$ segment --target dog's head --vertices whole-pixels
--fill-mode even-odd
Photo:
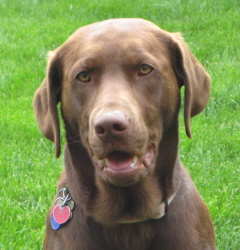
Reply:
[[[186,133],[191,138],[190,123],[190,118],[203,110],[209,97],[209,76],[191,52],[179,34],[169,33],[162,30],[150,22],[139,19],[115,19],[89,25],[78,30],[61,46],[49,55],[47,75],[34,97],[34,108],[39,126],[46,137],[55,143],[57,158],[60,153],[60,144],[59,121],[57,109],[57,104],[61,101],[61,111],[66,127],[68,139],[80,137],[83,144],[92,160],[95,167],[96,175],[105,181],[120,186],[128,186],[140,181],[153,172],[159,144],[164,136],[171,133],[177,126],[177,119],[180,103],[180,88],[185,85],[185,97],[184,112]]]

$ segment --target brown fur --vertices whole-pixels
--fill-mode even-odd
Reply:
[[[202,111],[208,101],[210,84],[209,76],[191,52],[179,34],[169,33],[160,29],[150,22],[139,19],[118,19],[97,23],[80,28],[61,46],[49,55],[47,75],[34,97],[34,108],[39,126],[45,136],[55,143],[57,158],[60,154],[60,132],[57,105],[61,101],[61,112],[65,124],[67,143],[65,149],[65,168],[58,185],[58,191],[67,185],[75,206],[72,219],[56,231],[51,228],[50,221],[55,200],[59,197],[57,193],[48,214],[44,249],[95,249],[113,250],[124,249],[151,250],[155,249],[172,250],[215,250],[214,230],[208,210],[186,170],[180,163],[178,153],[178,115],[180,104],[180,87],[185,86],[184,114],[186,133],[191,138],[190,118]],[[122,151],[138,156],[137,168],[124,175],[109,170],[104,163],[103,159],[113,153]],[[98,124],[108,124],[112,120],[118,119],[125,130],[110,132],[104,136],[96,128]],[[141,222],[126,224],[118,223],[127,214],[143,220]],[[159,219],[151,219],[158,211],[158,206],[162,203],[166,203],[166,214]],[[76,76],[83,70],[89,72],[91,79],[88,83],[77,80]],[[144,75],[138,74],[142,64],[152,65],[153,69],[151,73]]]

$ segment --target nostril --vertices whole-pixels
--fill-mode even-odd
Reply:
[[[120,124],[113,124],[113,129],[114,131],[119,132],[123,131],[127,128],[126,124],[121,123],[123,124],[118,123]]]
[[[96,133],[99,134],[104,134],[105,133],[105,129],[101,126],[96,126],[95,129]]]

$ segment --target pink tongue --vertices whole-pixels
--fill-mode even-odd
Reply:
[[[120,170],[128,168],[131,164],[133,160],[133,156],[127,153],[121,152],[117,152],[117,151],[109,154],[107,158],[109,161],[110,166],[109,167],[114,170]]]

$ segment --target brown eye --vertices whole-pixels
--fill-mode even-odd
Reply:
[[[76,77],[76,79],[82,82],[87,82],[91,81],[90,74],[88,72],[84,71],[82,72],[80,72]]]
[[[152,67],[148,65],[145,64],[141,65],[141,66],[139,70],[138,75],[142,76],[150,74],[153,70],[153,67]]]

